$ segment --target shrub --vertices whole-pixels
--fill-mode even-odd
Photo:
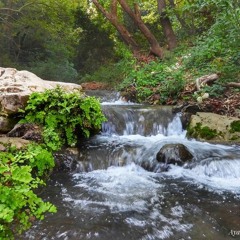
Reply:
[[[178,93],[183,89],[184,85],[184,80],[182,71],[178,67],[176,70],[174,65],[169,67],[165,64],[157,61],[153,61],[148,64],[141,66],[140,65],[131,71],[130,71],[120,87],[122,89],[128,88],[130,86],[134,86],[136,90],[136,96],[138,102],[143,102],[148,101],[151,96],[155,94],[159,94],[159,103],[162,104],[166,103],[170,99],[175,99],[178,97]]]
[[[14,239],[14,235],[20,234],[29,228],[35,219],[43,220],[45,212],[56,212],[55,206],[48,202],[45,202],[37,196],[34,190],[40,186],[45,185],[43,178],[54,166],[54,160],[52,155],[46,148],[46,146],[42,145],[30,144],[25,149],[17,150],[16,148],[7,146],[7,152],[0,152],[0,231],[0,239],[7,240]]]
[[[89,137],[90,134],[100,130],[101,125],[105,118],[101,111],[100,103],[95,97],[87,97],[83,94],[79,92],[69,93],[64,92],[59,86],[55,89],[46,91],[42,93],[33,93],[29,98],[27,107],[22,111],[25,116],[21,122],[35,123],[43,126],[43,138],[46,145],[53,151],[60,149],[64,144],[72,146],[76,144],[78,136]]]

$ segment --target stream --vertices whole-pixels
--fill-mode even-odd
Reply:
[[[88,95],[102,95],[102,109],[108,120],[102,126],[102,130],[100,134],[82,142],[78,145],[79,153],[78,158],[71,171],[64,171],[53,174],[42,197],[56,205],[58,209],[57,214],[48,214],[43,221],[37,222],[21,239],[44,240],[60,239],[65,240],[83,240],[87,239],[112,240],[126,240],[191,239],[196,240],[200,239],[215,240],[240,239],[240,147],[212,144],[187,139],[178,114],[173,114],[171,107],[159,106],[147,106],[124,102],[118,99],[119,95],[111,93],[109,98],[107,92],[89,92]],[[180,143],[185,145],[190,151],[194,157],[193,163],[187,167],[183,167],[172,165],[167,172],[158,171],[156,156],[161,147],[169,143]],[[145,169],[155,169],[150,171]]]

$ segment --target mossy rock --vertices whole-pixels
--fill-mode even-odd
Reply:
[[[217,132],[217,130],[215,129],[211,129],[207,126],[202,126],[202,124],[201,123],[197,123],[196,126],[195,126],[191,128],[189,127],[188,131],[188,135],[192,137],[197,138],[199,137],[203,139],[210,140],[217,137],[219,135],[221,135],[221,132]]]
[[[236,132],[240,132],[240,120],[236,120],[238,121],[233,121],[230,125],[231,129],[229,130],[233,133]]]
[[[187,136],[190,138],[194,138],[198,140],[205,141],[215,142],[228,143],[226,144],[233,143],[240,143],[240,120],[237,118],[224,116],[212,113],[200,112],[195,115],[192,115],[189,125],[187,129]]]

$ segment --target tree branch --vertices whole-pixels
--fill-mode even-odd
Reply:
[[[231,82],[227,83],[227,86],[230,87],[235,87],[240,88],[240,83],[238,82]]]
[[[206,75],[196,79],[196,87],[198,91],[206,84],[210,82],[216,81],[219,77],[217,74],[209,74],[211,75]]]

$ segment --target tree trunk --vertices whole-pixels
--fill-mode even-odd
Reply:
[[[110,22],[117,30],[121,36],[125,44],[129,46],[135,57],[136,57],[139,55],[140,49],[139,45],[136,43],[131,34],[125,27],[125,26],[121,24],[118,20],[117,15],[117,0],[112,0],[111,5],[111,11],[109,12],[106,11],[103,7],[98,1],[99,0],[92,0],[92,1],[96,7]]]
[[[162,59],[163,57],[163,50],[160,46],[156,38],[142,20],[141,17],[141,15],[137,4],[134,5],[135,9],[135,12],[133,11],[132,10],[127,3],[126,0],[118,0],[122,8],[132,19],[136,25],[145,37],[149,43],[150,45],[150,49],[151,53],[157,56]]]
[[[164,34],[167,40],[168,46],[170,50],[175,48],[177,46],[177,42],[175,34],[173,30],[171,22],[168,16],[167,17],[166,8],[166,0],[157,0],[158,6],[158,11],[160,15],[160,22],[163,29]]]
[[[169,0],[170,6],[173,10],[176,17],[180,24],[182,28],[188,32],[190,32],[189,27],[185,21],[180,15],[176,10],[175,12],[176,4],[175,5],[174,0]]]

